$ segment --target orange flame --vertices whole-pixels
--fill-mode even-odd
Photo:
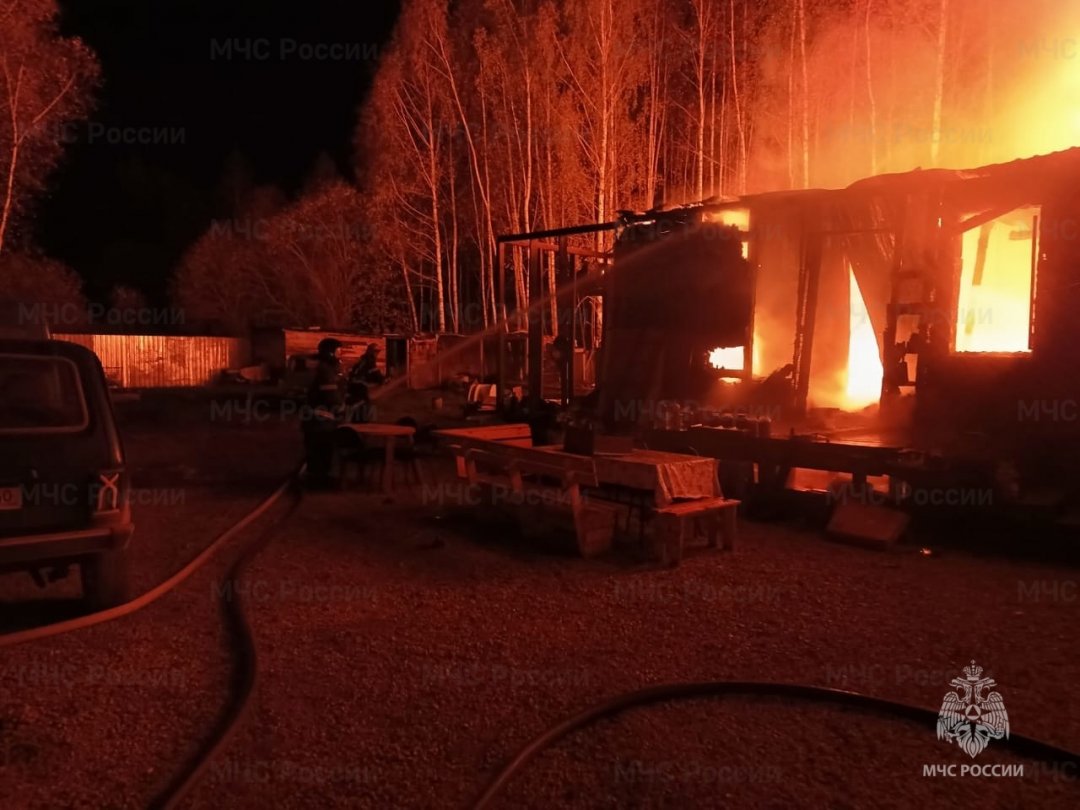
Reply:
[[[1038,209],[1024,208],[964,233],[962,274],[958,299],[958,316],[956,334],[956,350],[960,352],[1029,352],[1030,314],[1034,228]]]
[[[744,347],[730,347],[728,348],[716,348],[711,351],[709,357],[709,361],[713,368],[720,370],[735,371],[742,371],[744,368]]]
[[[863,296],[853,272],[849,269],[850,331],[849,338],[847,376],[843,406],[854,409],[860,409],[880,400],[883,375],[883,367],[875,334]]]

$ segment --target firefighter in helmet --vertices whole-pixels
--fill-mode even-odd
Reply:
[[[338,425],[338,418],[343,403],[340,361],[337,354],[342,345],[337,339],[325,338],[318,345],[317,364],[314,377],[308,390],[302,424],[307,462],[307,477],[310,488],[326,488],[330,487],[334,448],[334,433]]]
[[[347,419],[353,422],[364,422],[369,421],[372,411],[369,388],[383,384],[387,380],[378,366],[379,346],[373,342],[367,346],[364,354],[353,367],[348,376],[346,391]]]

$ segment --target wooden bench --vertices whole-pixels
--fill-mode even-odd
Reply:
[[[681,502],[655,510],[656,524],[656,542],[663,565],[677,565],[681,560],[687,530],[704,529],[709,547],[716,548],[719,544],[719,537],[723,535],[723,547],[730,551],[734,550],[737,537],[737,500],[714,497]]]
[[[524,536],[543,537],[567,530],[575,536],[578,550],[583,557],[591,557],[609,550],[612,544],[618,507],[587,497],[581,487],[597,487],[595,468],[591,459],[583,457],[557,456],[527,447],[490,442],[486,448],[473,442],[472,446],[456,445],[453,449],[470,487],[475,487],[484,502],[512,508]]]
[[[500,442],[509,441],[529,440],[531,445],[531,431],[529,425],[524,423],[503,423],[476,427],[444,429],[436,431],[435,435],[452,440],[496,441]]]
[[[518,423],[510,424],[497,424],[472,428],[458,428],[435,431],[434,435],[453,450],[459,448],[489,449],[489,443],[532,448],[531,430],[528,424]],[[457,459],[457,475],[462,478],[466,477],[463,457],[460,453],[454,452]]]

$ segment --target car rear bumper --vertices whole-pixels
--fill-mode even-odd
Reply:
[[[126,546],[133,532],[134,526],[130,523],[109,526],[0,538],[0,568],[15,567],[55,563],[104,552],[121,550]]]

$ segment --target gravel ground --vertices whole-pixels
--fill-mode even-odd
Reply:
[[[217,583],[237,552],[230,548],[180,588],[134,616],[64,636],[0,650],[0,808],[142,808],[160,792],[185,758],[192,755],[216,720],[227,693],[232,663],[221,617]],[[275,424],[243,431],[221,426],[191,426],[175,437],[139,424],[124,431],[134,475],[133,587],[140,594],[172,574],[270,492],[299,457],[295,431]],[[77,578],[73,576],[40,591],[24,573],[0,577],[0,630],[7,631],[73,616],[79,611]],[[263,463],[228,488],[214,482],[230,472],[238,454],[260,452]]]
[[[673,571],[657,571],[622,556],[589,562],[537,552],[498,529],[450,520],[420,502],[350,494],[312,497],[259,560],[249,579],[264,677],[254,721],[199,791],[195,807],[462,807],[513,752],[547,727],[607,695],[668,681],[725,679],[794,681],[843,688],[936,708],[962,666],[975,657],[998,679],[1014,731],[1080,749],[1080,715],[1063,710],[1080,692],[1075,600],[1046,598],[1052,585],[1076,581],[1070,570],[962,555],[882,554],[830,544],[792,529],[746,524],[737,554],[701,552]],[[731,698],[638,709],[576,735],[542,756],[513,783],[501,806],[650,807],[905,807],[974,801],[981,807],[1076,806],[1080,774],[1027,764],[1024,779],[923,778],[922,765],[967,762],[955,747],[936,740],[934,729],[863,712],[775,700]],[[996,745],[978,763],[1022,763]],[[1031,582],[1048,583],[1037,602],[1024,590]]]
[[[951,552],[925,557],[908,551],[884,554],[836,545],[791,528],[744,523],[737,553],[693,552],[677,570],[656,570],[629,551],[591,562],[534,548],[502,526],[459,519],[433,504],[432,489],[399,493],[394,502],[359,492],[310,495],[254,564],[243,586],[259,645],[261,681],[252,718],[192,797],[191,807],[463,807],[520,746],[553,724],[605,697],[660,682],[721,679],[794,681],[844,688],[936,708],[962,666],[975,657],[997,680],[1015,732],[1080,749],[1080,715],[1069,708],[1080,691],[1080,661],[1075,652],[1080,575],[1073,569]],[[574,735],[539,757],[512,782],[499,807],[909,807],[913,806],[1070,807],[1078,803],[1080,774],[1024,762],[1024,778],[925,778],[922,765],[969,762],[956,748],[936,740],[933,728],[849,709],[755,697],[658,705],[628,712]],[[143,807],[160,792],[213,726],[227,694],[231,666],[214,584],[234,558],[235,547],[170,596],[134,617],[72,635],[0,652],[0,808]],[[183,490],[182,503],[143,503],[138,518],[145,586],[162,579],[259,498],[292,460],[296,443],[272,426],[192,433],[166,440],[152,424],[129,430],[129,449],[143,471],[139,486]],[[993,742],[978,764],[1022,763]],[[0,599],[12,599],[22,587],[0,577]]]

